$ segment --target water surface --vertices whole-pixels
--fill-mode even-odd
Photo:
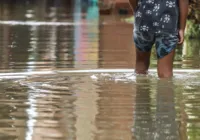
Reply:
[[[162,80],[158,78],[155,70],[157,61],[154,51],[152,52],[151,61],[151,70],[148,76],[138,76],[133,74],[135,58],[134,55],[135,51],[132,41],[132,24],[123,22],[131,16],[125,16],[100,14],[98,5],[94,4],[81,3],[78,0],[65,2],[61,0],[53,1],[31,1],[26,0],[9,3],[1,0],[0,31],[0,103],[0,139],[5,140],[99,140],[194,140],[200,139],[200,112],[199,108],[200,104],[200,92],[199,83],[200,79],[199,66],[199,40],[186,40],[183,46],[179,46],[176,51],[176,55],[174,64],[175,70],[174,78],[170,80]],[[92,71],[86,70],[96,69]],[[126,69],[121,71],[118,69]]]

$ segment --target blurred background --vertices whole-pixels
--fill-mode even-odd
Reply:
[[[133,15],[129,4],[129,0],[47,0],[0,0],[0,67],[1,71],[28,71],[50,69],[76,69],[111,68],[134,68],[135,58],[135,51],[132,37],[134,16]],[[177,53],[174,64],[176,68],[199,68],[200,66],[199,60],[200,50],[199,44],[200,30],[199,0],[194,0],[190,2],[190,13],[188,17],[188,23],[186,31],[186,40],[183,46],[177,47]],[[151,69],[155,67],[157,62],[155,51],[152,51]]]

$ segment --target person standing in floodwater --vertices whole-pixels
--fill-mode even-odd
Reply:
[[[134,28],[134,41],[136,49],[136,67],[135,72],[138,74],[147,74],[150,63],[150,58],[151,50],[154,43],[155,45],[157,54],[158,62],[157,68],[158,72],[158,76],[161,78],[169,78],[173,76],[173,61],[177,44],[182,44],[184,40],[184,34],[188,12],[189,4],[189,0],[129,0],[132,7],[135,15]]]

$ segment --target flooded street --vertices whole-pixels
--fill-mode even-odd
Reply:
[[[187,39],[184,44],[176,49],[176,55],[174,65],[175,69],[174,78],[170,80],[164,80],[158,79],[156,72],[157,58],[154,50],[151,56],[150,74],[146,76],[140,76],[134,75],[135,57],[135,51],[132,40],[132,35],[133,25],[129,20],[131,15],[119,15],[116,6],[113,10],[111,15],[100,12],[100,8],[97,4],[84,2],[80,0],[69,1],[59,0],[55,0],[11,1],[9,2],[1,1],[0,28],[0,140],[200,140],[200,80],[200,41],[196,39]]]

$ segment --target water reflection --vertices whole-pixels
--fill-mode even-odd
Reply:
[[[155,103],[153,107],[151,103],[151,87],[149,79],[141,79],[139,83],[139,79],[138,81],[138,85],[136,85],[136,96],[135,101],[136,101],[134,117],[134,125],[133,129],[134,137],[137,139],[142,139],[146,140],[149,139],[153,139],[153,132],[155,128],[153,128],[153,112],[151,111],[155,111]]]
[[[120,73],[112,74],[107,73],[95,74],[55,73],[43,75],[35,75],[20,78],[12,79],[12,76],[8,79],[1,79],[0,86],[0,93],[1,101],[0,106],[1,110],[0,119],[0,128],[1,138],[10,140],[19,139],[35,140],[36,139],[50,139],[61,140],[68,139],[111,140],[155,139],[156,140],[165,139],[176,140],[180,139],[183,140],[188,138],[199,139],[199,133],[198,129],[199,121],[199,112],[198,108],[199,104],[199,87],[198,74],[184,74],[187,81],[182,82],[180,77],[175,76],[174,80],[160,80],[152,77],[140,76],[136,76],[132,74],[124,74]]]
[[[99,11],[97,5],[93,6],[91,6],[86,9],[86,15],[84,19],[80,16],[82,15],[74,15],[74,21],[79,23],[83,23],[91,22],[95,24],[93,25],[86,25],[76,26],[74,30],[74,39],[76,39],[74,43],[75,43],[74,48],[75,54],[74,52],[75,62],[75,68],[89,68],[87,67],[93,68],[97,68],[98,66],[98,55],[99,43],[98,45],[99,39],[99,29],[98,31],[99,25]],[[82,7],[80,5],[81,1],[79,0],[80,1],[77,0],[75,4],[75,12],[81,13],[81,9]]]
[[[34,1],[22,1],[2,2],[3,7],[1,7],[3,11],[1,25],[1,48],[0,46],[1,61],[0,65],[1,69],[10,70],[24,70],[31,71],[40,69],[71,68],[78,68],[83,67],[98,68],[98,55],[99,41],[98,37],[99,15],[97,4],[92,4],[88,5],[78,0],[74,1],[42,1],[42,3],[36,0]],[[35,22],[25,22],[27,21],[37,21]]]
[[[1,73],[0,82],[0,107],[1,111],[0,116],[0,139],[11,140],[21,139],[32,140],[48,139],[55,140],[76,140],[114,140],[151,139],[155,140],[164,139],[179,139],[183,140],[188,139],[199,139],[199,118],[200,114],[199,107],[199,91],[199,79],[200,75],[197,73],[181,73],[175,72],[175,79],[167,81],[159,80],[154,73],[146,77],[140,76],[136,76],[131,73],[103,73],[99,74],[89,73],[64,73],[66,69],[113,68],[134,68],[134,48],[132,45],[132,24],[121,22],[121,16],[100,15],[98,6],[93,2],[84,4],[82,0],[41,0],[36,0],[32,1],[28,0],[17,1],[10,0],[8,1],[0,1],[1,5],[0,22],[0,69],[13,72],[10,76],[6,76],[6,73]],[[175,60],[175,68],[199,68],[199,41],[195,40],[187,40],[182,48],[177,49],[177,54]],[[32,74],[17,75],[15,72],[20,71],[30,71],[44,70],[42,75]],[[156,67],[156,58],[152,57],[152,68]],[[59,72],[60,69],[64,69],[63,73]],[[51,71],[49,75],[47,69]],[[123,16],[124,19],[129,16]]]
[[[2,139],[8,139],[12,140],[17,139],[36,140],[45,139],[75,139],[75,123],[74,125],[76,119],[74,114],[75,110],[74,106],[75,107],[74,103],[77,98],[73,96],[73,90],[71,90],[71,85],[68,80],[59,78],[57,83],[51,84],[52,77],[44,78],[47,80],[43,81],[38,77],[28,79],[29,83],[28,84],[26,80],[22,80],[15,82],[9,80],[1,83],[1,105],[2,109],[1,114],[1,126],[0,130],[2,134]]]
[[[95,123],[97,127],[98,131],[97,136],[96,134],[95,140],[131,140],[132,138],[132,134],[131,129],[133,125],[133,113],[134,107],[135,89],[133,83],[115,82],[114,80],[108,81],[103,81],[103,80],[98,82],[99,88],[100,89],[99,94],[99,99],[97,103],[98,105],[98,113],[96,117],[96,121]]]
[[[97,4],[93,1],[70,0],[66,1],[62,0],[41,1],[37,0],[32,1],[28,0],[18,1],[13,1],[1,1],[0,28],[0,70],[25,71],[29,71],[49,69],[61,69],[59,68],[69,69],[76,68],[74,69],[107,68],[134,68],[135,58],[135,50],[133,45],[132,34],[133,24],[123,22],[123,18],[131,17],[128,15],[111,15],[101,14],[100,10]],[[199,68],[199,49],[199,41],[187,39],[182,47],[177,48],[177,50],[174,65],[175,68]],[[152,53],[151,69],[157,67],[157,60],[154,50]],[[117,7],[114,7],[113,11],[118,11]]]
[[[200,50],[199,43],[200,45],[200,40],[194,39],[189,39],[185,41],[183,49],[183,54],[182,52],[183,58],[183,63],[182,67],[185,68],[199,68],[200,66],[200,64],[198,60],[199,60],[200,56]]]
[[[181,119],[182,117],[182,123],[183,129],[186,133],[186,137],[190,139],[195,139],[195,140],[200,138],[199,120],[200,114],[199,106],[200,106],[199,100],[200,98],[200,92],[199,83],[200,85],[199,78],[199,72],[191,81],[190,79],[186,82],[185,82],[182,96],[179,97],[181,102],[180,101],[181,105],[180,112],[182,112]]]
[[[136,139],[149,140],[149,139],[156,140],[166,139],[173,140],[177,140],[179,139],[178,130],[178,123],[176,122],[175,99],[175,89],[173,83],[173,81],[163,80],[159,80],[152,82],[151,79],[143,78],[145,79],[139,79],[137,80],[136,91],[136,97],[135,101],[136,103],[135,107],[134,120],[134,128],[133,132]]]
[[[27,103],[28,101],[29,106],[26,110],[27,116],[28,117],[27,124],[28,129],[26,133],[26,138],[27,140],[50,139],[74,139],[75,137],[75,129],[74,125],[75,121],[75,114],[74,116],[75,108],[74,103],[76,99],[75,97],[71,96],[72,94],[73,96],[73,90],[68,90],[71,89],[71,84],[68,83],[67,77],[63,80],[59,78],[57,83],[51,83],[52,77],[44,78],[49,81],[47,82],[41,81],[39,77],[37,78],[38,77],[31,79],[32,81],[31,85],[28,85],[28,86],[30,90],[27,92],[28,96]]]
[[[155,137],[158,139],[167,139],[176,140],[180,139],[179,136],[179,132],[178,127],[179,129],[178,123],[176,120],[176,114],[175,105],[176,107],[175,98],[175,94],[177,94],[179,93],[174,91],[176,91],[173,81],[171,81],[159,80],[157,86],[157,96],[156,101],[157,99],[157,103],[156,108],[157,106],[156,113],[156,132],[157,132],[154,137]]]

